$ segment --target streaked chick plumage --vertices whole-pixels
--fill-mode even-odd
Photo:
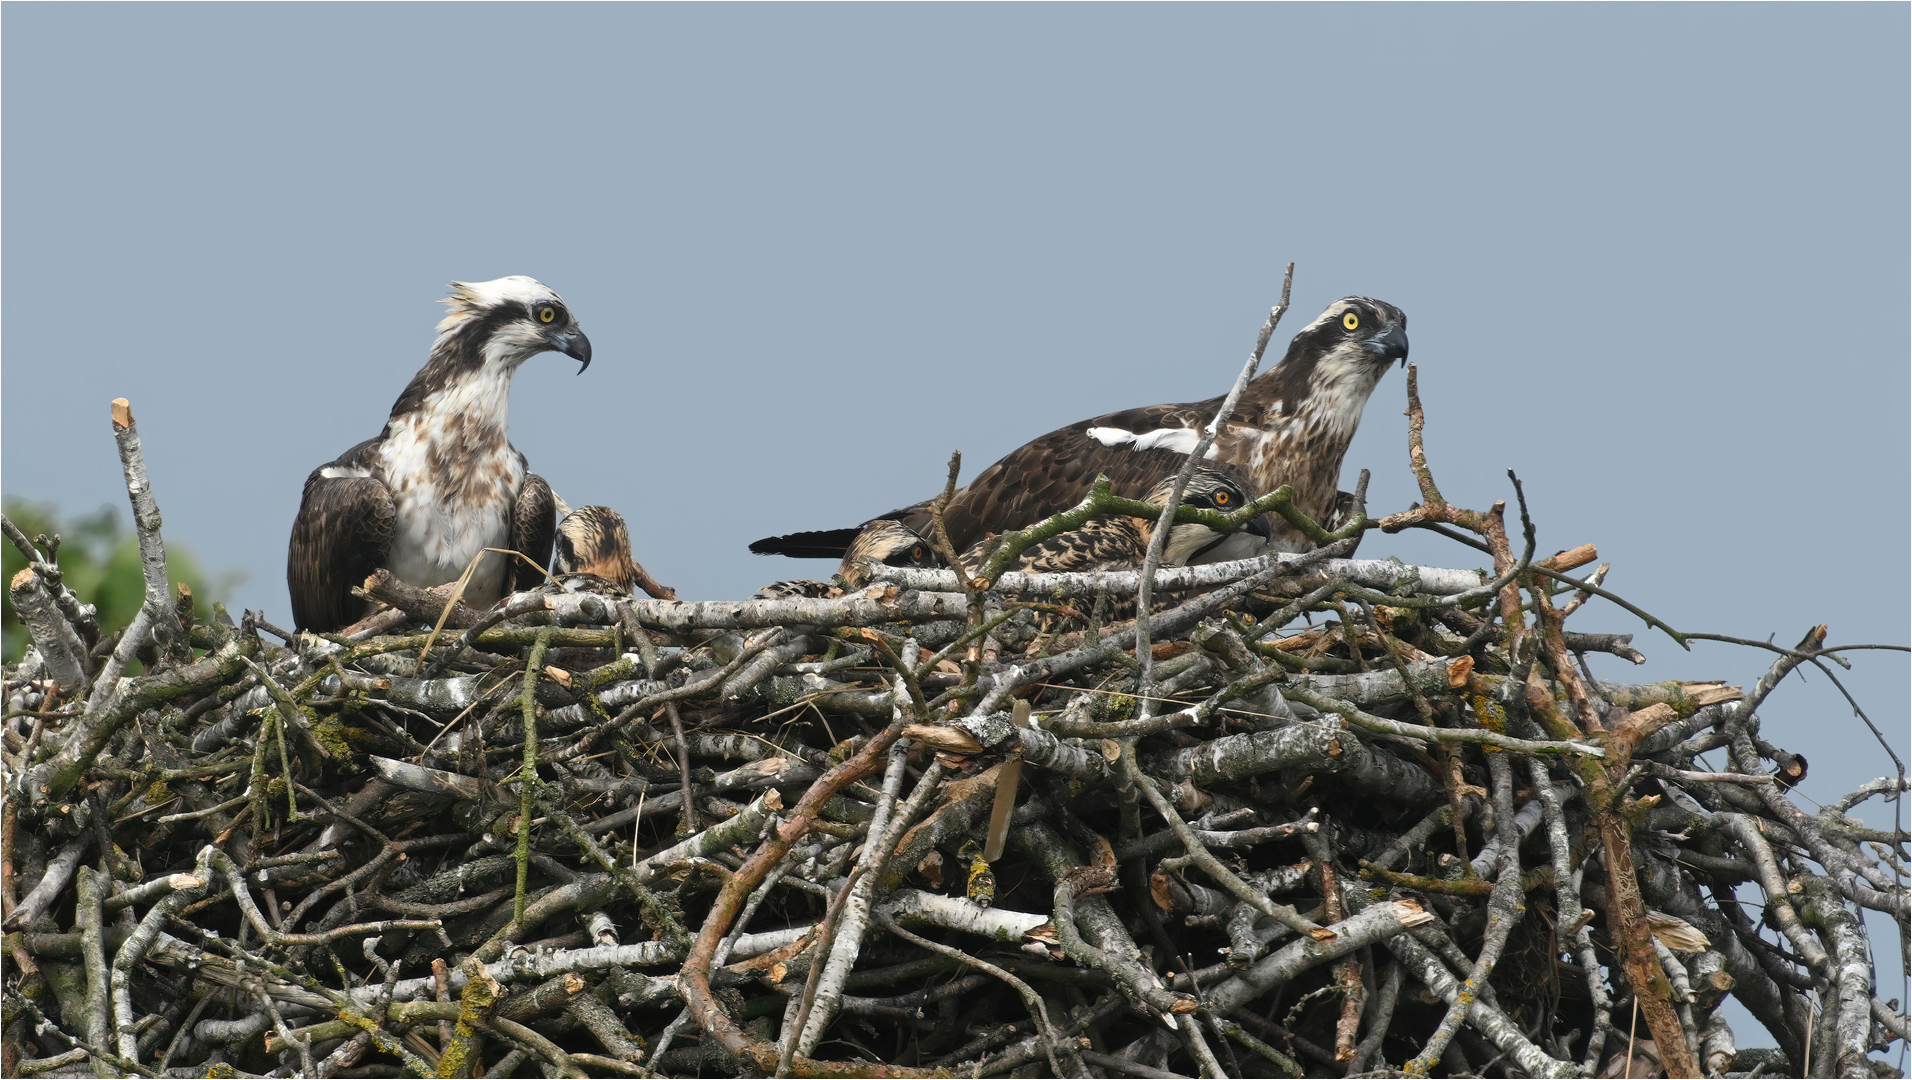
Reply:
[[[924,568],[939,568],[942,563],[923,536],[894,520],[880,519],[866,524],[851,541],[832,582],[798,579],[775,582],[753,593],[753,599],[787,599],[800,597],[834,599],[869,584],[872,565]]]
[[[1123,514],[1103,514],[1072,530],[1057,535],[1021,551],[1013,568],[1021,572],[1089,572],[1139,569],[1144,564],[1157,521]],[[1231,514],[1252,501],[1247,494],[1248,481],[1242,470],[1223,463],[1209,462],[1195,467],[1184,489],[1181,504]],[[1199,522],[1174,522],[1160,558],[1162,566],[1181,566],[1222,544],[1230,537]],[[974,576],[983,568],[1002,540],[999,535],[990,535],[961,554],[964,573]],[[1141,500],[1163,506],[1173,493],[1174,473],[1160,479]],[[1265,543],[1270,533],[1266,515],[1257,515],[1239,530]]]
[[[621,515],[607,506],[587,505],[568,512],[559,522],[554,543],[553,573],[563,578],[594,578],[617,591],[628,593],[635,587],[636,567],[631,551],[628,531]]]
[[[554,545],[553,570],[567,590],[631,594],[640,589],[658,599],[677,600],[674,590],[657,583],[634,558],[626,523],[620,514],[605,505],[587,505],[569,511],[560,500],[558,504],[564,515],[558,523]]]

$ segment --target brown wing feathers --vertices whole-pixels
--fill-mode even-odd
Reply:
[[[1404,314],[1396,307],[1367,297],[1346,297],[1335,302],[1294,337],[1281,361],[1249,383],[1211,453],[1250,472],[1254,496],[1291,483],[1302,507],[1322,518],[1333,512],[1339,468],[1368,396],[1394,360],[1405,362],[1408,351]],[[1117,493],[1140,499],[1164,471],[1146,457],[1152,449],[1183,456],[1194,447],[1194,433],[1213,419],[1222,398],[1115,411],[1053,431],[1016,449],[981,473],[955,497],[946,515],[952,541],[960,550],[988,533],[1021,527],[1075,505],[1088,491],[1097,473],[1109,474]],[[766,538],[751,545],[752,552],[809,557],[839,554],[856,530],[830,530]],[[928,525],[929,515],[922,504],[886,515],[922,532]],[[1276,539],[1291,550],[1307,550],[1306,537],[1282,535]]]
[[[538,587],[547,580],[541,569],[550,564],[557,521],[555,499],[546,481],[536,474],[528,474],[513,507],[510,528],[511,547],[536,563],[535,567],[511,556],[514,568],[507,580],[511,583],[506,591],[520,591]]]
[[[1127,447],[1106,448],[1094,443],[1083,434],[1088,423],[1054,432],[1011,453],[956,496],[945,516],[952,544],[963,549],[987,532],[1024,527],[1072,508],[1085,498],[1098,475],[1108,474],[1115,495],[1142,500],[1165,475],[1172,475],[1186,460],[1186,453],[1160,449],[1137,451]]]
[[[1108,414],[1052,431],[1010,452],[958,491],[944,515],[952,545],[961,552],[989,533],[1023,527],[1071,508],[1084,498],[1098,475],[1108,474],[1116,495],[1140,500],[1165,475],[1179,468],[1187,454],[1165,449],[1137,450],[1127,445],[1105,447],[1086,435],[1092,426],[1142,430],[1207,423],[1221,403],[1218,397],[1205,402],[1145,407]],[[861,527],[805,532],[761,539],[749,546],[753,553],[804,557],[841,557],[858,534]],[[928,501],[872,518],[871,522],[895,519],[925,537],[933,531]]]
[[[326,478],[316,469],[307,480],[289,548],[288,578],[295,622],[300,627],[336,628],[356,622],[370,606],[367,601],[353,596],[350,589],[386,563],[393,536],[395,508],[388,488],[377,480],[355,477]]]

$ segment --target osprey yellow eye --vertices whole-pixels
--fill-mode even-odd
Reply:
[[[921,561],[925,555],[924,549],[920,545],[912,549],[911,558],[914,561]]]
[[[543,308],[539,311],[539,317],[540,321],[547,324],[551,323],[555,320],[556,314],[555,309],[547,306]]]
[[[1342,324],[1346,330],[1353,331],[1358,330],[1361,324],[1358,314],[1352,311],[1348,311],[1342,318]]]
[[[1218,491],[1214,496],[1215,503],[1219,506],[1226,506],[1231,500],[1230,494],[1226,491]]]

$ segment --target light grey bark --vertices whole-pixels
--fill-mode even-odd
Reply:
[[[1872,964],[1864,933],[1852,911],[1845,906],[1834,882],[1816,875],[1806,875],[1802,881],[1804,908],[1829,944],[1831,991],[1822,1000],[1822,1006],[1831,1017],[1829,1026],[1835,1036],[1830,1052],[1840,1077],[1871,1077],[1868,1055],[1871,1032]]]
[[[212,848],[202,848],[195,875],[172,875],[189,883],[169,892],[153,905],[113,958],[110,982],[114,1015],[118,1036],[118,1054],[128,1060],[138,1060],[131,990],[136,968],[156,941],[166,920],[185,906],[203,896],[211,876],[210,864]]]
[[[164,656],[177,656],[182,629],[175,624],[163,539],[161,535],[162,518],[151,490],[136,424],[125,398],[113,402],[113,424],[140,551],[144,591],[142,606],[97,677],[87,708],[89,716],[103,709],[115,693],[121,672],[150,638]]]
[[[1224,736],[1195,747],[1149,753],[1142,762],[1149,775],[1171,782],[1187,779],[1199,786],[1239,780],[1288,768],[1338,773],[1367,790],[1409,804],[1432,802],[1443,794],[1426,772],[1390,755],[1377,754],[1353,733],[1320,724],[1296,723],[1276,730]]]
[[[85,672],[86,651],[77,632],[67,620],[45,585],[30,566],[15,575],[10,585],[10,593],[15,609],[40,652],[46,673],[72,695],[84,697],[89,685]]]
[[[65,844],[57,855],[47,863],[45,871],[39,882],[9,915],[5,925],[9,928],[27,927],[58,902],[73,878],[94,838],[92,830],[87,830]]]
[[[670,632],[684,632],[707,629],[750,629],[807,625],[864,626],[901,621],[964,617],[967,613],[967,599],[960,593],[905,592],[882,599],[883,590],[868,590],[842,598],[678,602],[655,600],[625,600],[617,603],[616,612],[626,625]],[[546,607],[562,620],[587,621],[582,610],[587,603],[602,606],[603,599],[589,594],[565,593],[546,597]],[[878,599],[863,595],[875,591]]]
[[[1553,1058],[1529,1041],[1509,1016],[1477,997],[1469,1008],[1468,1021],[1528,1075],[1539,1077],[1579,1077],[1587,1074],[1577,1064]],[[1406,967],[1407,971],[1450,1005],[1459,999],[1462,984],[1433,953],[1410,935],[1403,934],[1388,938],[1386,945]]]
[[[1319,559],[1297,554],[1271,553],[1253,559],[1157,569],[1154,586],[1162,590],[1212,586],[1236,582],[1266,569],[1271,562],[1284,567],[1299,564],[1304,572],[1324,578],[1340,578],[1371,589],[1386,591],[1410,583],[1414,593],[1448,597],[1481,587],[1483,580],[1479,573],[1377,560]],[[1001,592],[1092,597],[1105,590],[1113,595],[1134,594],[1141,580],[1141,571],[1112,571],[1092,573],[1005,573],[998,578],[994,587]],[[960,588],[954,571],[887,567],[876,568],[872,579],[911,589],[950,592]]]
[[[1305,935],[1258,961],[1247,970],[1206,991],[1205,1004],[1224,1014],[1310,969],[1332,962],[1369,945],[1382,944],[1414,927],[1431,921],[1434,917],[1417,906],[1385,900],[1328,927],[1336,936],[1325,942]]]
[[[860,875],[845,902],[833,939],[818,945],[824,972],[817,984],[815,1003],[801,1032],[795,1033],[797,1053],[809,1057],[839,1008],[846,978],[861,952],[863,938],[869,924],[870,907],[878,876],[875,871],[887,854],[891,818],[904,776],[909,744],[900,738],[891,748],[882,792],[859,863]],[[905,692],[897,686],[897,713],[900,718]]]

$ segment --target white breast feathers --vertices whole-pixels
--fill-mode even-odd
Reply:
[[[395,500],[396,520],[389,568],[403,580],[428,588],[460,577],[473,557],[487,547],[509,548],[512,509],[526,477],[525,465],[506,440],[502,416],[489,417],[475,403],[503,399],[473,392],[470,379],[430,395],[421,409],[391,421],[378,455],[379,469]],[[502,595],[507,563],[505,555],[488,555],[467,587],[464,601],[475,606],[489,605]]]

